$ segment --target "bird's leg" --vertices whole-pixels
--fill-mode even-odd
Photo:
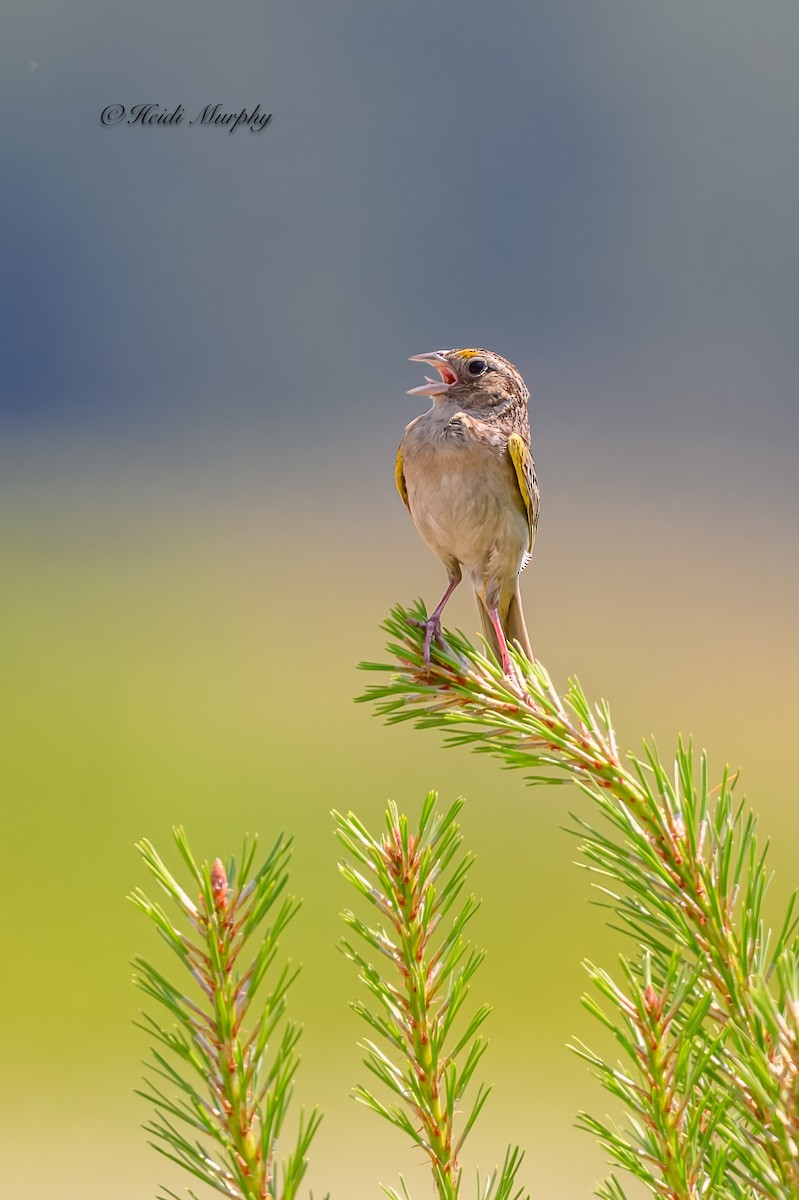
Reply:
[[[499,646],[501,662],[503,673],[507,676],[513,676],[513,671],[510,656],[508,650],[505,634],[502,626],[497,607],[488,608],[488,614],[495,632]]]
[[[441,616],[449,598],[461,580],[461,572],[459,570],[450,574],[448,587],[436,608],[425,622],[413,622],[425,629],[424,649],[423,654],[425,663],[430,663],[432,641],[434,637],[439,645],[444,646],[441,630]]]

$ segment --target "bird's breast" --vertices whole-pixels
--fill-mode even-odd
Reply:
[[[402,444],[403,466],[411,514],[419,532],[433,551],[444,560],[456,559],[469,571],[483,569],[482,564],[501,558],[496,564],[501,574],[515,574],[519,569],[529,536],[524,506],[504,439],[498,432],[481,427],[470,418],[458,414],[446,421],[426,422],[421,418],[409,426]]]

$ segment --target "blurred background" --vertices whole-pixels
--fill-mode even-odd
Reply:
[[[577,672],[590,695],[610,699],[623,745],[654,732],[665,754],[682,731],[710,752],[714,776],[730,761],[772,841],[774,919],[796,879],[797,812],[792,763],[796,678],[799,194],[797,5],[724,0],[423,4],[238,3],[10,0],[0,58],[5,185],[0,196],[2,311],[2,841],[4,852],[1,1155],[8,1194],[132,1200],[189,1182],[146,1146],[136,1088],[145,1047],[129,962],[134,953],[157,954],[155,933],[124,898],[145,877],[133,841],[147,835],[173,864],[170,826],[184,823],[198,856],[230,855],[246,831],[295,834],[293,889],[306,902],[283,947],[304,966],[291,1011],[306,1027],[296,1100],[326,1109],[307,1181],[316,1193],[361,1200],[403,1174],[429,1195],[413,1154],[347,1093],[361,1079],[354,976],[335,948],[348,895],[337,874],[330,808],[352,809],[374,826],[389,795],[414,816],[427,789],[467,797],[462,830],[479,857],[471,881],[484,902],[472,932],[489,953],[474,995],[494,1002],[484,1074],[496,1089],[464,1155],[467,1174],[492,1168],[512,1140],[528,1150],[521,1177],[537,1198],[587,1197],[605,1170],[600,1152],[572,1126],[576,1110],[607,1111],[605,1098],[564,1043],[598,1038],[579,1004],[585,955],[611,968],[622,944],[604,929],[565,823],[583,801],[564,790],[531,790],[487,761],[441,747],[436,735],[384,727],[352,700],[367,682],[355,663],[382,655],[380,623],[392,602],[440,598],[445,573],[419,540],[393,488],[393,461],[402,429],[425,401],[404,394],[423,377],[407,356],[439,347],[485,345],[513,359],[528,381],[543,502],[538,548],[523,585],[533,646],[560,685]],[[105,106],[150,102],[187,111],[180,127],[101,126]],[[261,135],[186,123],[216,101],[229,112],[259,105],[274,118]],[[465,587],[451,601],[449,620],[473,633],[477,614]]]

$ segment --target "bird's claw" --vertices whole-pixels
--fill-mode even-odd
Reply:
[[[424,662],[429,665],[431,660],[431,647],[433,638],[443,652],[448,653],[449,649],[441,631],[441,618],[435,614],[424,621],[416,618],[407,618],[410,624],[425,631],[423,651]]]
[[[435,637],[437,645],[446,653],[447,647],[441,632],[441,622],[439,617],[431,617],[425,624],[424,655],[424,661],[428,664],[430,663],[432,639]]]

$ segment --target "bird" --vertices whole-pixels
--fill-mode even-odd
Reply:
[[[448,582],[445,593],[424,624],[424,661],[429,664],[433,639],[441,643],[441,617],[446,604],[465,573],[475,591],[484,636],[507,677],[513,674],[507,642],[516,642],[528,660],[533,658],[520,595],[520,574],[532,556],[539,516],[540,496],[531,446],[528,388],[516,367],[502,356],[483,348],[439,350],[410,357],[438,371],[438,380],[427,376],[423,385],[410,389],[408,394],[431,397],[433,407],[407,424],[397,455],[395,476],[398,491],[422,539],[446,567]]]

